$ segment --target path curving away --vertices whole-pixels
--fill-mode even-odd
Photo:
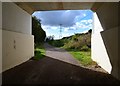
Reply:
[[[44,46],[46,50],[46,56],[50,57],[54,59],[55,59],[69,63],[75,65],[80,66],[80,64],[78,60],[77,60],[73,57],[72,56],[72,55],[65,50],[60,48],[54,47],[50,45],[47,43],[45,43]]]

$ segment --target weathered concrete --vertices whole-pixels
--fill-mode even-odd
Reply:
[[[32,27],[31,15],[29,14],[18,6],[16,4],[12,3],[11,3],[6,2],[2,3],[2,15],[3,13],[2,18],[2,58],[3,64],[2,64],[3,66],[2,71],[4,71],[22,63],[26,61],[33,56],[34,56],[34,38],[31,34],[31,25]]]
[[[0,74],[2,71],[2,3],[0,1]]]
[[[103,32],[102,30],[101,35],[103,39],[103,43],[104,42],[109,58],[112,66],[111,74],[117,78],[120,79],[119,75],[120,71],[119,72],[120,66],[119,67],[120,60],[118,56],[118,27],[119,29],[118,20],[118,9],[119,3],[105,3],[103,4],[99,7],[100,8],[96,10],[96,12],[98,15],[98,16],[103,28]]]
[[[16,4],[26,11],[30,14],[31,14],[35,11],[41,11],[56,10],[76,10],[80,9],[83,10],[87,9],[91,9],[94,3],[95,2],[27,2],[19,3],[21,2],[16,2]]]

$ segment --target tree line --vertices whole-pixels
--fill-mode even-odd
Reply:
[[[44,41],[46,37],[46,32],[42,29],[41,24],[39,18],[38,20],[35,16],[33,17],[32,18],[32,35],[34,35],[34,40],[35,44],[38,44],[44,42]]]

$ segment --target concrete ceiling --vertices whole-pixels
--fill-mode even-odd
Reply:
[[[103,3],[89,2],[15,2],[16,4],[24,10],[28,12],[30,14],[31,14],[36,11],[42,11],[57,10],[81,10],[92,9],[94,11],[99,8],[99,6]]]

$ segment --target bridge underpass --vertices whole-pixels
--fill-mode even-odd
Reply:
[[[1,72],[3,72],[16,66],[26,61],[31,57],[34,56],[34,39],[32,35],[31,34],[31,16],[33,12],[37,11],[56,10],[79,10],[90,9],[95,12],[96,12],[99,18],[101,23],[104,30],[101,32],[98,33],[101,35],[104,42],[107,53],[109,57],[112,68],[110,72],[112,75],[118,79],[120,79],[120,60],[118,56],[118,30],[119,26],[118,21],[118,10],[119,3],[115,2],[114,3],[104,2],[100,3],[96,2],[81,2],[77,3],[65,2],[38,2],[40,3],[34,2],[26,2],[6,3],[0,2],[0,7],[1,5],[2,10],[0,10],[3,15],[1,15],[2,23],[1,27],[2,26],[0,31],[2,31],[2,37],[0,40],[2,40],[2,45],[0,45],[4,48],[1,48],[2,55],[1,57],[3,60],[3,67]],[[93,44],[92,52],[92,56],[93,60],[100,62],[99,65],[101,65],[101,67],[105,68],[105,66],[109,66],[106,64],[104,65],[104,59],[108,57],[105,57],[103,51],[98,50],[99,46],[95,48]],[[100,61],[93,56],[99,56],[100,59],[103,60],[103,61]],[[97,29],[93,29],[93,36],[95,37],[96,35],[96,33],[94,33]],[[13,46],[17,46],[16,49],[14,48],[13,47]],[[96,40],[98,39],[94,39],[94,41]],[[29,46],[29,50],[28,52],[28,48]],[[99,54],[97,53],[95,52],[99,52]],[[99,43],[99,41],[96,42]],[[12,19],[12,23],[11,21]]]

